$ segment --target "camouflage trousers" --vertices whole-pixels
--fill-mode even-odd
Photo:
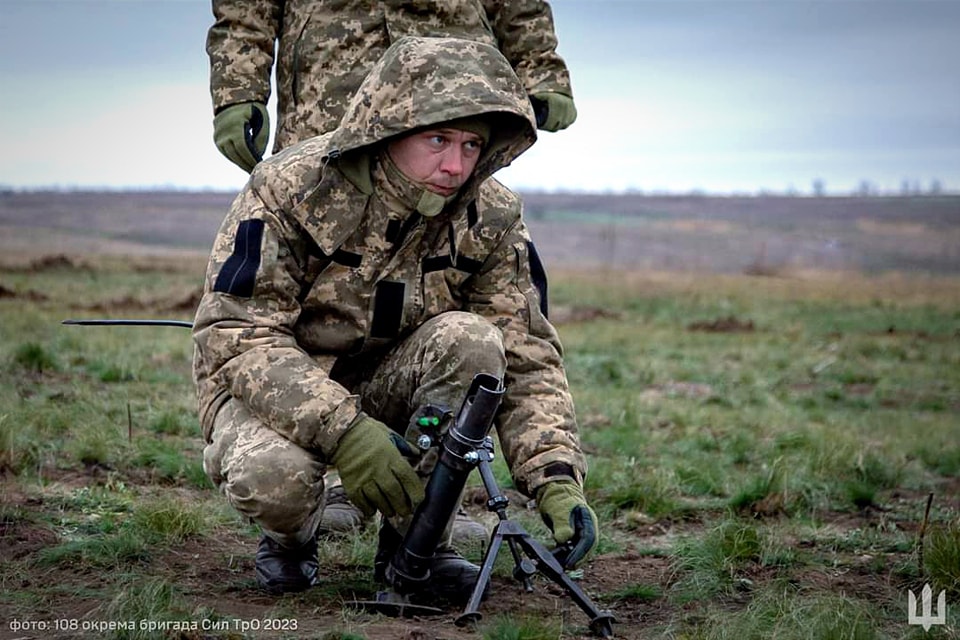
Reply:
[[[215,419],[210,442],[204,450],[204,470],[233,507],[256,524],[283,546],[296,547],[314,536],[323,509],[325,461],[315,452],[304,449],[278,434],[234,398],[221,407]],[[464,312],[447,312],[431,319],[380,358],[344,375],[342,384],[360,396],[363,411],[402,433],[416,409],[426,404],[443,405],[456,411],[475,374],[483,372],[502,378],[506,368],[503,340],[499,330],[480,316]],[[391,520],[391,524],[402,533],[409,523],[404,519]],[[417,470],[426,481],[430,465],[420,465]]]

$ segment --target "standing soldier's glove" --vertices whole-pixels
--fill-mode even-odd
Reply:
[[[559,480],[545,484],[539,489],[537,495],[537,505],[544,522],[552,531],[560,551],[555,553],[558,560],[566,569],[573,568],[589,553],[596,547],[599,534],[596,514],[587,504],[582,490],[578,484],[572,480]]]
[[[537,119],[537,127],[542,130],[553,132],[564,129],[573,124],[577,116],[577,111],[572,97],[557,92],[545,92],[532,95],[531,99]]]
[[[269,116],[265,105],[258,102],[245,102],[225,107],[214,116],[214,141],[219,151],[232,162],[249,173],[257,163],[261,161],[266,148],[269,136]]]
[[[410,515],[424,496],[423,484],[411,465],[404,458],[398,446],[410,448],[400,435],[391,431],[382,423],[361,413],[342,437],[332,456],[332,463],[339,471],[343,486],[349,500],[368,516],[378,510],[386,517]]]

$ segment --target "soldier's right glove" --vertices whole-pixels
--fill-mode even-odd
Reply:
[[[410,515],[424,496],[423,483],[402,454],[399,446],[409,450],[409,446],[400,435],[390,430],[387,426],[361,412],[341,439],[332,456],[332,463],[339,471],[343,487],[350,501],[368,516],[378,510],[386,517]]]
[[[220,152],[236,165],[250,173],[256,164],[262,160],[269,137],[269,115],[265,105],[258,102],[246,102],[228,106],[217,113],[214,119],[214,141]]]
[[[566,479],[547,483],[537,491],[537,506],[543,520],[553,533],[559,552],[554,553],[565,569],[573,568],[590,552],[597,546],[599,534],[597,518],[594,512],[587,504],[582,489],[575,481]]]

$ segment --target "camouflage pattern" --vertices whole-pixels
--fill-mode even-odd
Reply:
[[[323,481],[339,483],[336,472],[324,478],[325,466],[319,457],[277,433],[247,411],[242,402],[230,398],[216,414],[208,446],[204,449],[204,467],[207,474],[239,512],[258,524],[281,545],[294,548],[305,544],[320,523],[326,494]],[[451,311],[430,319],[382,358],[353,369],[345,382],[356,388],[365,412],[401,430],[420,406],[430,404],[457,409],[475,374],[482,371],[502,378],[506,368],[502,335],[493,325],[475,314]],[[425,484],[438,459],[435,447],[416,461],[415,467]],[[405,534],[411,519],[397,517],[390,520],[395,530]],[[449,542],[452,531],[453,517],[443,538]],[[414,434],[407,436],[416,451]]]
[[[473,40],[500,47],[528,93],[555,92],[572,97],[568,69],[556,51],[557,43],[551,9],[543,0],[388,0],[384,2],[332,0],[213,0],[214,25],[209,29],[206,48],[210,59],[210,87],[215,111],[232,104],[251,101],[267,103],[271,87],[271,73],[276,55],[278,120],[275,135],[275,152],[301,140],[330,131],[338,125],[348,102],[372,66],[392,43],[404,36],[447,36]]]
[[[210,438],[210,443],[204,450],[204,470],[238,512],[261,525],[267,533],[283,546],[297,548],[308,542],[317,527],[323,510],[324,492],[323,474],[325,467],[318,458],[271,429],[264,427],[260,419],[252,415],[240,401],[230,400],[219,410]]]
[[[528,495],[549,480],[547,469],[557,463],[568,464],[579,482],[586,470],[557,334],[541,311],[541,299],[531,271],[530,238],[522,218],[520,198],[489,176],[534,143],[535,125],[526,92],[498,49],[482,43],[444,38],[402,38],[385,53],[347,107],[343,125],[334,132],[299,143],[259,164],[221,225],[209,263],[205,291],[194,322],[195,372],[204,437],[214,445],[224,408],[239,403],[264,426],[321,460],[327,460],[361,409],[402,432],[412,411],[424,402],[456,404],[475,372],[502,373],[507,390],[496,424],[504,455],[519,489]],[[380,158],[386,137],[478,113],[493,119],[496,126],[473,174],[439,216],[427,218],[413,212],[417,193],[389,181]],[[256,268],[249,292],[222,286],[228,266],[254,255]],[[238,256],[239,233],[251,220],[263,225],[255,251]]]

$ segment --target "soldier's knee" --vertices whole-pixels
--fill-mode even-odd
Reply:
[[[483,317],[471,313],[455,311],[445,313],[435,318],[436,326],[431,335],[434,342],[434,350],[440,360],[454,360],[474,372],[481,371],[500,376],[506,370],[506,360],[502,332]]]
[[[288,446],[271,448],[264,447],[247,453],[239,464],[233,465],[221,489],[235,508],[267,530],[282,535],[297,535],[320,508],[323,494],[322,466],[306,451],[288,442]]]

